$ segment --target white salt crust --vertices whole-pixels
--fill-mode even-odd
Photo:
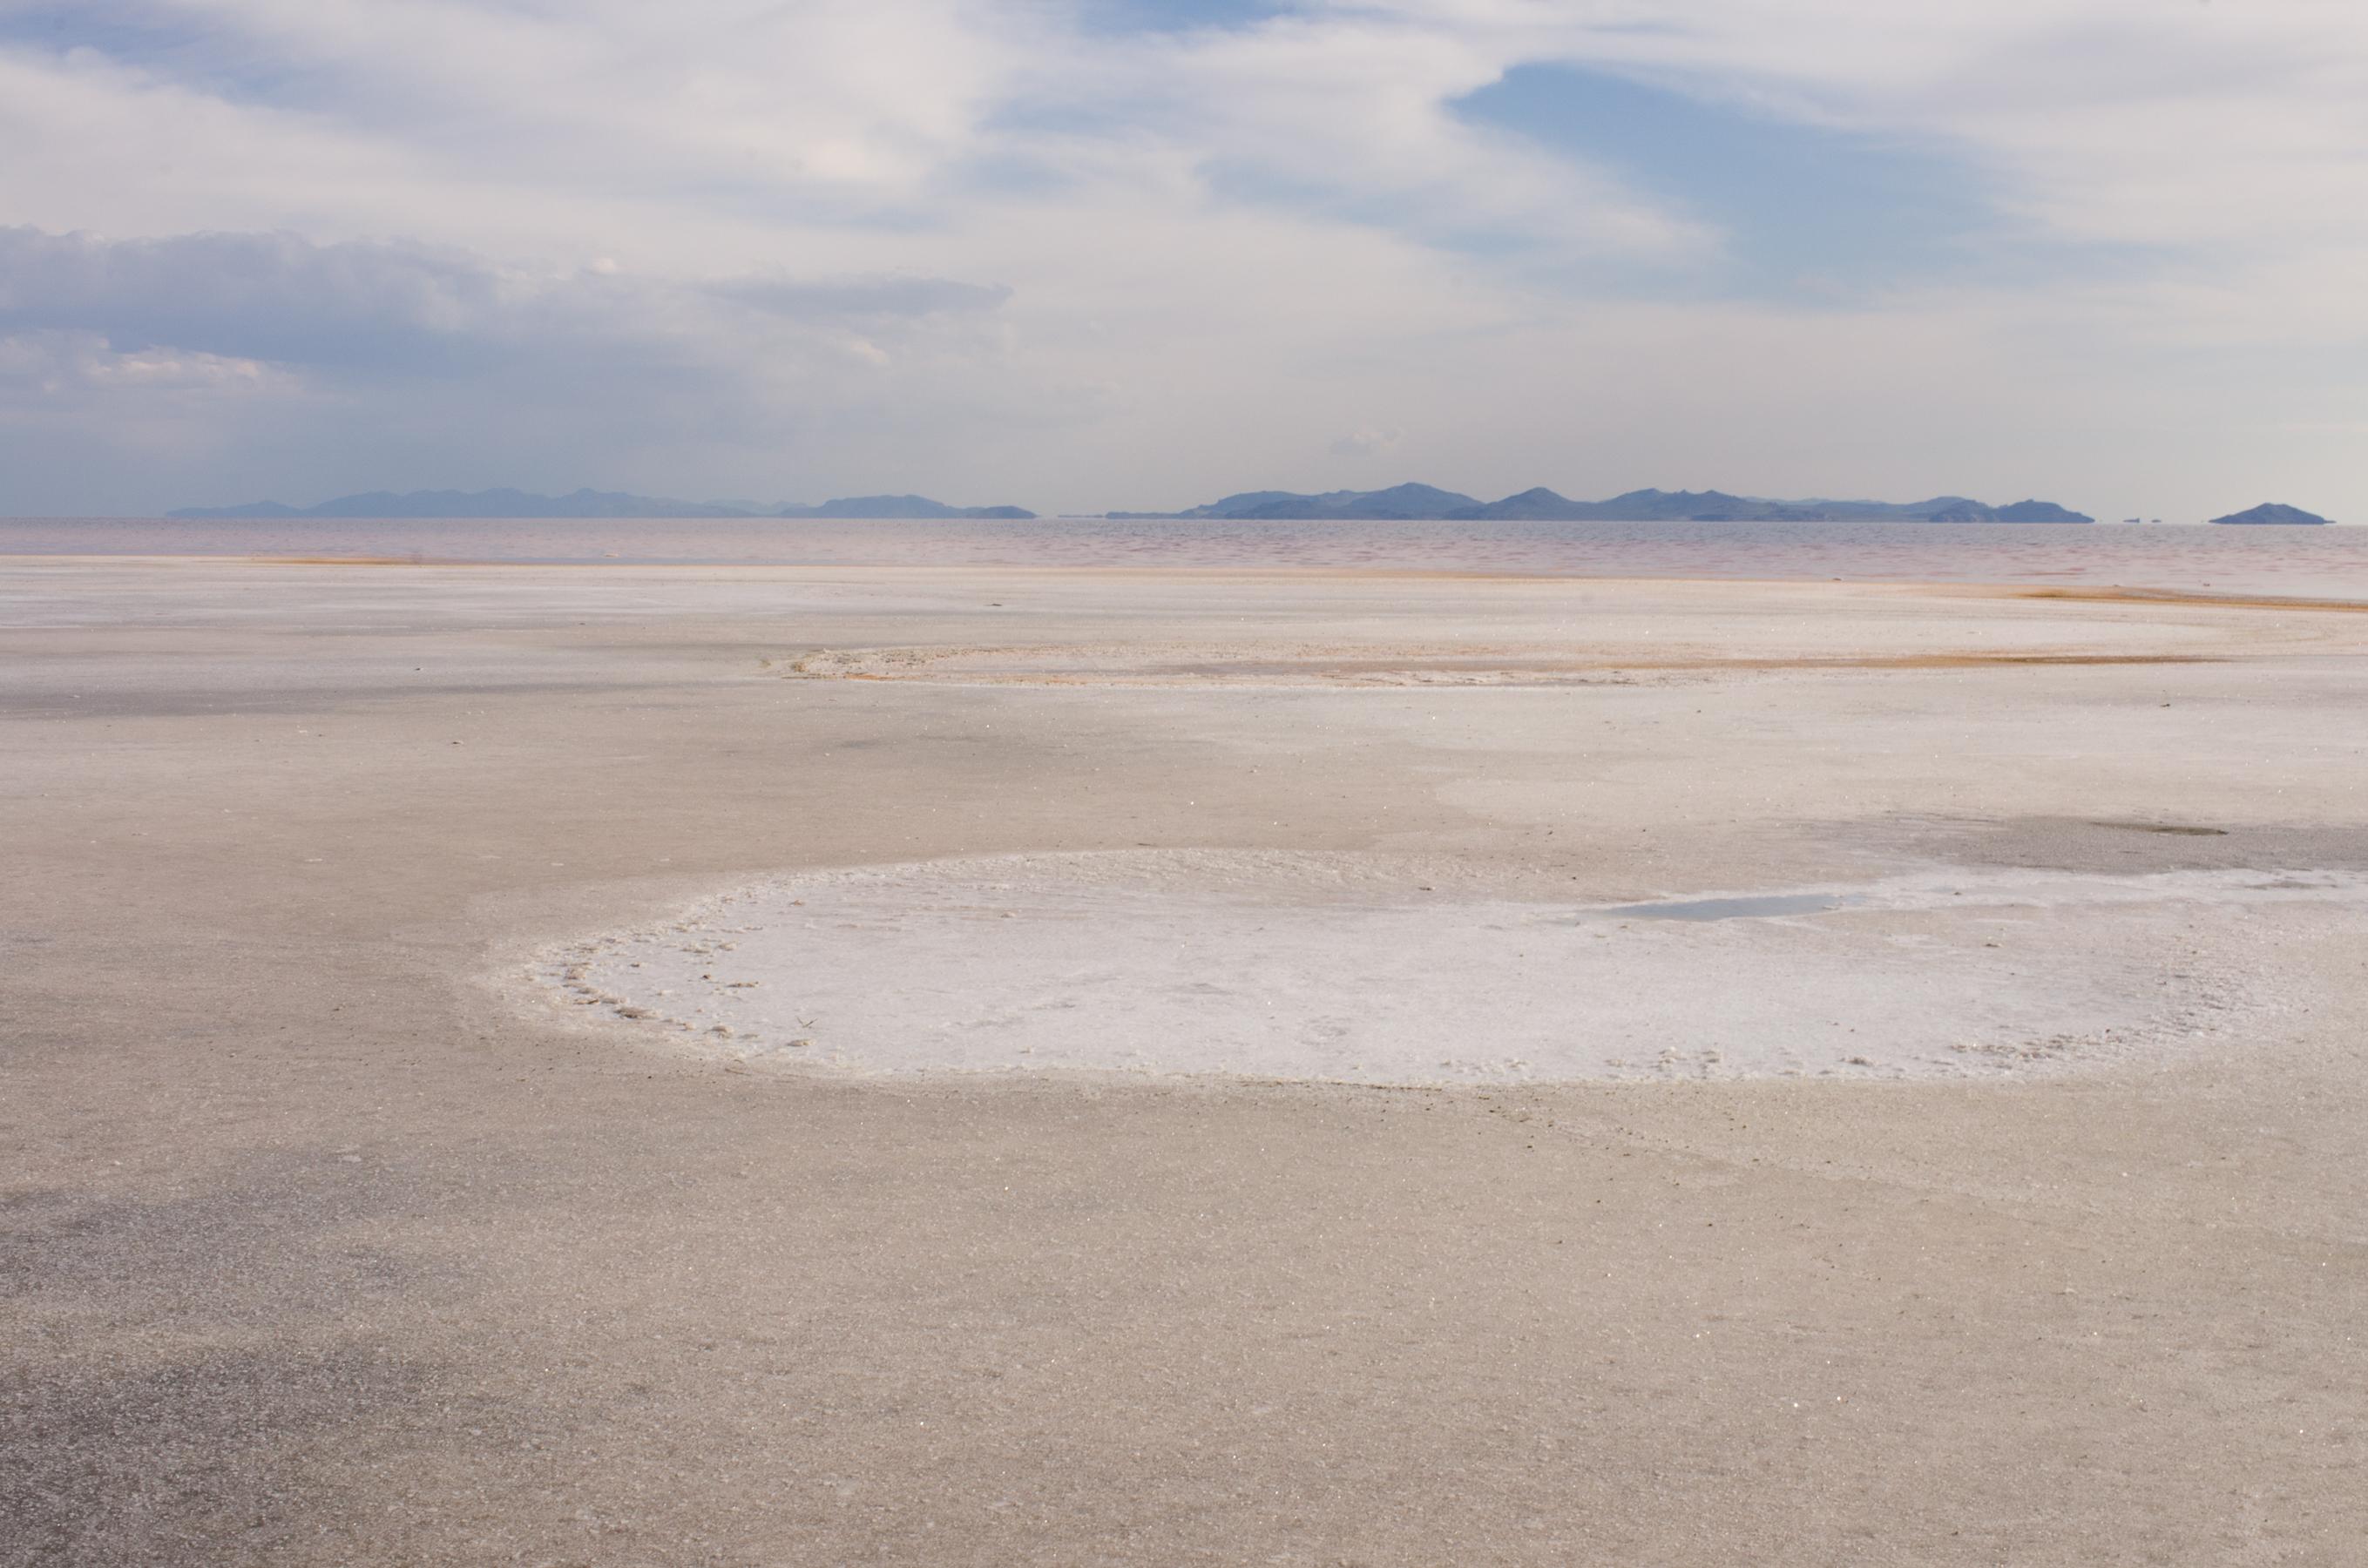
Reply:
[[[1668,905],[1592,906],[1491,894],[1432,863],[1280,852],[1142,851],[970,858],[795,875],[721,892],[654,929],[604,936],[553,953],[536,973],[560,1000],[690,1049],[763,1065],[860,1074],[1084,1072],[1416,1085],[1709,1077],[1952,1078],[2056,1072],[2145,1059],[2228,1037],[2285,1005],[2274,955],[2283,922],[2368,918],[2368,885],[2338,873],[2220,870],[2122,877],[1941,867],[1863,883],[1691,895]]]

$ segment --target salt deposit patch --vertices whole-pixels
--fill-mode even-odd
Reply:
[[[699,1049],[758,1063],[876,1074],[1073,1071],[1228,1075],[1403,1085],[1686,1076],[1949,1077],[2057,1071],[2130,1059],[2224,1036],[2281,1001],[2262,926],[2368,915],[2368,885],[2337,873],[2213,870],[2112,877],[1944,868],[1859,884],[1704,894],[1656,903],[1590,905],[1495,895],[1409,861],[1310,854],[1145,851],[950,860],[802,875],[717,894],[658,928],[604,937],[552,955],[539,974],[565,1001]]]

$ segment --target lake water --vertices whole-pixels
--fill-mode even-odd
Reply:
[[[376,557],[459,562],[1391,569],[1573,575],[1941,581],[2139,587],[2368,599],[2368,528],[2235,528],[2201,526],[1473,521],[1165,521],[1048,518],[1029,521],[741,519],[451,519],[215,521],[0,518],[0,554]]]

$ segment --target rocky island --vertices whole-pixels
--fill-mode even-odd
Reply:
[[[2211,518],[2210,522],[2216,525],[2258,526],[2326,526],[2332,520],[2303,509],[2282,504],[2264,503],[2246,510]]]
[[[2031,499],[1994,507],[1966,497],[1947,495],[1905,504],[1856,500],[1774,500],[1717,492],[1634,490],[1603,501],[1577,501],[1544,487],[1532,488],[1491,503],[1425,484],[1408,483],[1370,492],[1340,491],[1313,494],[1271,491],[1244,493],[1176,513],[1112,512],[1110,518],[1260,520],[1313,519],[1406,520],[1804,521],[1907,521],[1953,523],[2090,523],[2094,518],[2050,502]]]

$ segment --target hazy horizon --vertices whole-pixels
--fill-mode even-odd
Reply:
[[[2275,499],[2340,519],[2368,517],[2361,275],[2368,259],[2368,17],[2324,0],[2169,8],[2112,0],[1917,12],[1853,0],[1790,6],[1099,3],[629,6],[286,7],[268,0],[127,0],[104,7],[0,5],[0,141],[14,177],[0,205],[0,513],[106,516],[421,487],[820,498],[902,492],[1061,514],[1187,506],[1242,489],[1375,489],[1409,478],[1488,498],[1540,484],[1584,499],[1654,483],[1765,496],[2049,498],[2104,517],[2202,518]]]
[[[527,492],[514,486],[493,486],[478,492],[460,492],[445,486],[421,486],[394,490],[365,492],[291,503],[280,496],[258,496],[245,502],[128,514],[0,514],[17,520],[102,521],[379,520],[700,520],[700,513],[604,509],[575,512],[431,510],[314,510],[383,494],[392,500],[507,495],[524,501],[564,503],[586,493],[604,502],[622,498],[688,507],[715,508],[709,520],[953,520],[954,512],[989,513],[1019,505],[1030,520],[1112,518],[1152,521],[1174,519],[1209,503],[1272,492],[1233,492],[1172,506],[1110,507],[1088,511],[1031,511],[1021,503],[919,495],[909,491],[801,500],[718,496],[693,489],[661,494],[627,494],[582,485],[559,494]],[[1937,491],[1911,497],[1852,495],[1777,496],[1759,491],[1696,486],[1629,486],[1611,496],[1562,496],[1566,501],[1598,505],[1633,495],[1720,495],[1790,507],[1907,506],[1934,501],[1970,500],[1994,508],[2035,501],[2066,506],[2058,496],[1967,496]],[[1967,519],[1972,526],[2030,527],[2052,522],[2071,524],[2140,521],[2161,524],[2204,524],[2219,520],[2218,516],[2119,517],[2093,515],[2058,519]],[[822,509],[836,503],[862,504],[898,499],[925,502],[947,515],[920,510],[905,513],[871,508],[834,513]],[[1844,517],[1830,518],[1737,517],[1725,520],[1753,523],[1806,520],[1885,522],[1930,527],[1926,517]],[[1640,509],[1635,516],[1562,520],[1626,522],[1718,520],[1676,517]],[[1501,497],[1485,495],[1465,498],[1479,505],[1527,495],[1531,486]],[[1443,508],[1433,520],[1454,521],[1463,514]],[[1419,481],[1401,481],[1397,487],[1434,489]],[[289,506],[286,512],[254,512],[251,507]],[[1553,521],[1549,518],[1508,517],[1505,521]],[[2323,523],[2341,525],[2343,518],[2320,518]],[[1406,513],[1404,520],[1424,520],[1423,517]],[[1222,520],[1258,520],[1221,515]],[[981,515],[969,520],[995,521]],[[1359,520],[1352,513],[1338,520]],[[1335,491],[1327,494],[1375,494]]]

